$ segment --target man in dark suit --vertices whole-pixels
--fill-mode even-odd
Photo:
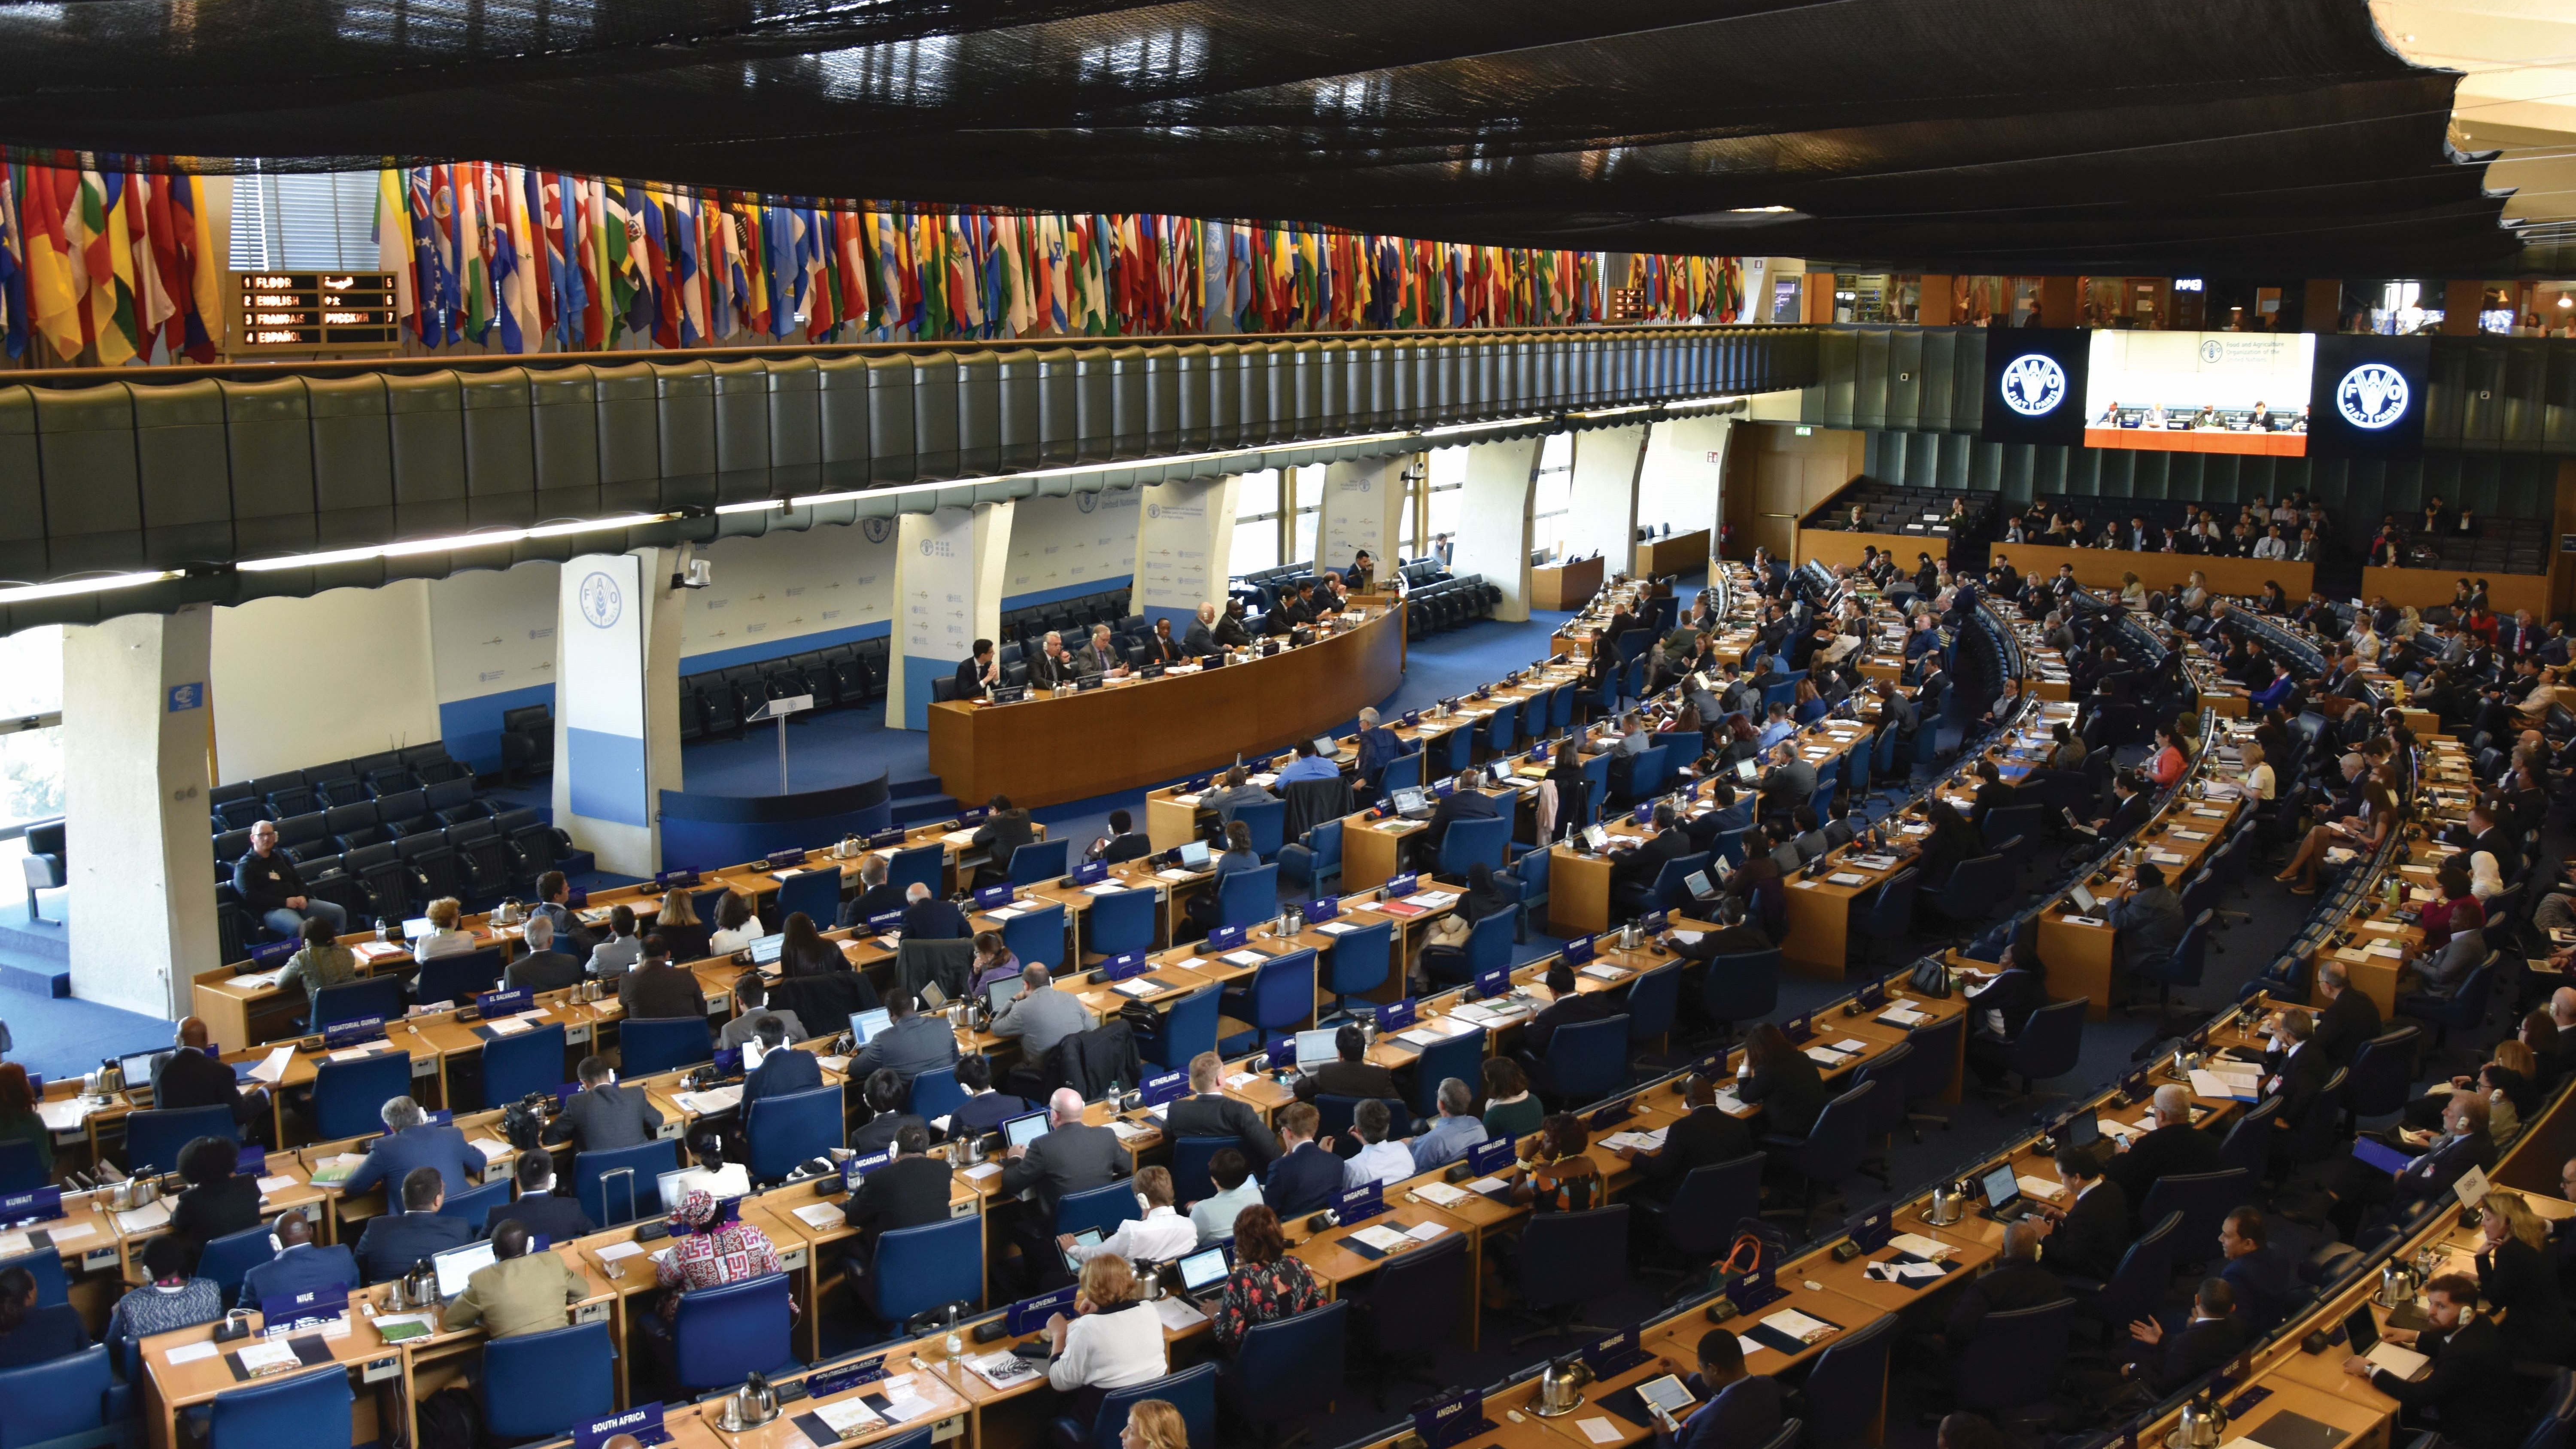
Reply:
[[[1167,1110],[1165,1131],[1174,1141],[1194,1137],[1233,1137],[1256,1176],[1281,1154],[1277,1139],[1248,1104],[1222,1093],[1223,1061],[1213,1050],[1199,1054],[1188,1063],[1190,1095],[1171,1102]]]
[[[968,938],[971,934],[964,916],[953,903],[936,898],[928,886],[918,881],[907,887],[906,896],[907,904],[900,930],[906,939],[935,940]]]
[[[2348,1067],[2362,1046],[2380,1034],[2384,1024],[2376,1004],[2367,993],[2349,989],[2348,972],[2341,962],[2329,960],[2320,965],[2316,981],[2327,1002],[2316,1018],[2310,1047],[2334,1065]]]
[[[401,1211],[370,1218],[357,1246],[357,1257],[367,1284],[400,1276],[421,1260],[471,1240],[474,1227],[463,1218],[439,1215],[446,1195],[437,1169],[421,1166],[404,1176],[400,1189]]]
[[[654,1139],[663,1120],[661,1113],[651,1104],[642,1090],[619,1085],[606,1058],[595,1055],[584,1058],[576,1069],[583,1088],[564,1104],[558,1116],[544,1128],[543,1141],[550,1145],[571,1142],[576,1153],[632,1147]]]
[[[1321,1209],[1343,1185],[1343,1162],[1315,1140],[1321,1117],[1312,1105],[1300,1101],[1282,1110],[1276,1120],[1284,1152],[1272,1165],[1263,1192],[1264,1202],[1285,1221]]]
[[[2048,1257],[2049,1264],[2062,1275],[2106,1281],[2113,1275],[2131,1238],[2129,1206],[2123,1189],[2103,1176],[2102,1168],[2090,1149],[2061,1145],[2054,1158],[2061,1180],[2075,1195],[2063,1210],[2042,1203],[2038,1211],[2050,1219]]]
[[[773,1014],[764,1013],[757,1021],[755,1031],[764,1053],[759,1067],[747,1075],[740,1097],[741,1120],[748,1125],[754,1104],[760,1100],[818,1088],[823,1085],[822,1071],[813,1053],[788,1045],[785,1024]]]
[[[956,696],[961,699],[980,698],[987,686],[1001,682],[1001,671],[993,641],[989,639],[978,639],[973,642],[971,657],[958,665],[954,675]]]
[[[1991,759],[1979,761],[1974,770],[1979,780],[1968,815],[1969,821],[1983,833],[1988,815],[1996,808],[2013,808],[2018,802],[2018,791],[2002,782],[1998,765]]]
[[[555,929],[551,917],[533,914],[523,926],[526,951],[513,960],[505,971],[502,984],[505,989],[526,989],[540,993],[567,989],[582,982],[586,974],[583,961],[553,948]]]
[[[1016,1213],[1013,1234],[1022,1247],[1022,1282],[1036,1283],[1061,1261],[1054,1250],[1056,1206],[1063,1196],[1105,1186],[1132,1174],[1132,1157],[1109,1128],[1084,1123],[1084,1103],[1078,1091],[1058,1089],[1048,1101],[1048,1131],[1027,1145],[1009,1148],[999,1186],[1000,1195],[1007,1198],[1034,1189],[1036,1197]]]
[[[1612,855],[1612,892],[1620,917],[1642,914],[1654,908],[1653,888],[1666,863],[1689,856],[1694,852],[1688,835],[1677,825],[1677,814],[1671,801],[1657,802],[1651,816],[1654,833],[1635,848]]]
[[[1009,881],[1010,860],[1020,846],[1033,843],[1038,839],[1038,832],[1026,810],[1015,808],[1007,796],[996,794],[987,801],[987,819],[971,836],[968,848],[984,855],[984,863],[975,873],[973,885],[982,888]]]
[[[240,1302],[254,1307],[264,1298],[289,1296],[334,1285],[355,1289],[364,1285],[356,1259],[347,1245],[321,1245],[314,1242],[312,1225],[299,1210],[279,1213],[272,1221],[272,1237],[279,1246],[274,1258],[249,1268],[242,1279]]]
[[[2236,1313],[2246,1341],[2251,1342],[2282,1322],[2309,1294],[2287,1256],[2268,1245],[2268,1225],[2262,1210],[2248,1205],[2232,1211],[2222,1223],[2219,1240],[2224,1259],[2221,1274],[2235,1294]]]
[[[2280,1106],[2274,1116],[2274,1146],[2270,1155],[2274,1166],[2285,1170],[2299,1164],[2290,1144],[2307,1141],[2314,1112],[2339,1112],[2339,1105],[2324,1093],[2335,1068],[2313,1044],[2314,1019],[2296,1011],[2283,1011],[2271,1023],[2274,1045],[2265,1053],[2262,1095],[2279,1099]]]
[[[2489,1102],[2475,1093],[2453,1093],[2443,1113],[2444,1132],[2425,1144],[2425,1151],[2393,1174],[2353,1156],[2339,1161],[2327,1188],[2334,1204],[2328,1211],[2345,1241],[2355,1241],[2367,1216],[2382,1209],[2401,1215],[2415,1203],[2447,1196],[2456,1180],[2472,1166],[2485,1170],[2494,1164],[2494,1147],[2488,1128]]]
[[[1763,1445],[1778,1437],[1784,1425],[1781,1392],[1774,1379],[1749,1373],[1744,1364],[1742,1343],[1735,1334],[1721,1329],[1703,1333],[1697,1349],[1698,1371],[1686,1383],[1698,1402],[1685,1421],[1677,1422],[1664,1410],[1650,1408],[1657,1418],[1657,1443],[1677,1449],[1737,1449]]]
[[[2144,825],[2152,812],[2152,800],[2136,772],[2123,770],[2114,775],[2115,809],[2109,816],[2091,823],[2099,838],[2106,841],[2125,839]]]
[[[2006,1224],[2001,1259],[1993,1269],[1963,1286],[1945,1326],[1944,1340],[1950,1355],[1956,1356],[1973,1341],[1988,1314],[2058,1302],[2070,1296],[2055,1274],[2039,1263],[2039,1247],[2048,1227],[2044,1221],[2025,1217]]]
[[[1458,821],[1496,818],[1500,812],[1494,801],[1478,787],[1479,775],[1473,771],[1460,773],[1454,783],[1454,790],[1441,798],[1420,838],[1422,854],[1418,858],[1426,861],[1436,856],[1450,826]]]
[[[182,1019],[177,1028],[177,1049],[156,1059],[152,1069],[153,1106],[164,1111],[218,1105],[228,1107],[239,1127],[256,1134],[271,1120],[270,1098],[264,1087],[242,1092],[232,1067],[207,1052],[211,1034],[203,1020],[192,1016]]]
[[[1040,651],[1025,660],[1028,672],[1027,683],[1034,688],[1051,688],[1060,683],[1070,683],[1076,678],[1077,670],[1071,655],[1067,651],[1059,631],[1047,631]]]
[[[2420,1379],[2407,1380],[2372,1366],[2364,1356],[2347,1356],[2343,1372],[2362,1379],[2406,1408],[2412,1421],[2420,1410],[2433,1409],[2444,1441],[2471,1449],[2510,1449],[2522,1441],[2525,1415],[2513,1368],[2513,1355],[2499,1326],[2490,1317],[2468,1313],[2480,1293],[2475,1278],[2448,1272],[2435,1278],[2423,1288],[2422,1306],[2433,1327],[2416,1333],[2390,1329],[2383,1334],[2393,1342],[2411,1341],[2411,1347],[2431,1358],[2430,1372]]]
[[[2217,1170],[2220,1141],[2190,1125],[2190,1092],[2180,1084],[2165,1084],[2154,1091],[2152,1111],[2153,1127],[2111,1158],[2104,1168],[2105,1178],[2119,1186],[2133,1207],[2141,1205],[2158,1177]]]
[[[551,1154],[541,1149],[533,1149],[520,1153],[515,1168],[518,1196],[514,1202],[495,1205],[488,1211],[483,1230],[486,1237],[504,1221],[517,1220],[532,1234],[546,1238],[549,1243],[563,1243],[597,1230],[577,1199],[554,1195],[554,1166]]]
[[[1299,1075],[1293,1089],[1298,1101],[1311,1103],[1319,1095],[1400,1099],[1401,1095],[1389,1069],[1365,1062],[1368,1038],[1357,1024],[1346,1024],[1335,1035],[1337,1060],[1321,1064],[1314,1072]]]
[[[1800,807],[1808,804],[1818,786],[1818,775],[1815,767],[1799,757],[1794,739],[1787,739],[1775,746],[1770,754],[1771,768],[1763,774],[1757,786],[1759,816],[1764,819],[1789,818]]]
[[[879,916],[902,913],[906,906],[905,886],[888,883],[888,864],[883,857],[872,854],[862,860],[860,870],[861,890],[839,913],[838,925],[842,927],[860,926]]]
[[[618,994],[629,1020],[694,1017],[703,1021],[707,1011],[702,989],[694,972],[675,967],[670,960],[670,947],[658,932],[645,935],[636,967],[618,982]]]
[[[1112,865],[1142,858],[1151,853],[1152,848],[1149,836],[1134,830],[1131,813],[1123,809],[1110,812],[1108,819],[1110,834],[1103,843],[1097,859],[1102,863]]]
[[[955,1066],[959,1084],[968,1094],[968,1099],[951,1114],[946,1130],[950,1138],[978,1136],[997,1130],[1002,1122],[1025,1114],[1030,1106],[1023,1098],[993,1091],[991,1062],[979,1053],[962,1055]]]
[[[388,1132],[369,1144],[366,1159],[341,1186],[343,1198],[359,1195],[383,1183],[390,1192],[398,1189],[412,1170],[424,1166],[436,1167],[448,1192],[469,1191],[484,1162],[480,1152],[468,1146],[461,1131],[452,1125],[431,1125],[413,1098],[402,1096],[387,1100],[379,1114]]]
[[[2145,1384],[2152,1397],[2160,1398],[2226,1363],[2240,1351],[2247,1340],[2235,1313],[2235,1294],[2223,1278],[2207,1278],[2199,1284],[2192,1315],[2179,1330],[2171,1330],[2149,1318],[2131,1323],[2132,1352],[2140,1356],[2124,1367],[2125,1375]]]
[[[1609,1148],[1610,1152],[1636,1168],[1645,1183],[1647,1197],[1668,1205],[1686,1175],[1698,1168],[1734,1161],[1755,1152],[1750,1128],[1717,1106],[1715,1083],[1695,1073],[1686,1082],[1685,1092],[1691,1111],[1668,1126],[1662,1148],[1650,1154],[1626,1147]]]
[[[843,1267],[852,1278],[864,1277],[880,1237],[887,1232],[941,1222],[950,1217],[952,1170],[945,1157],[930,1155],[928,1135],[922,1126],[907,1124],[895,1133],[893,1161],[865,1175],[845,1206],[845,1219],[860,1234]]]
[[[1528,1064],[1543,1064],[1554,1033],[1562,1027],[1607,1019],[1620,1013],[1609,992],[1580,993],[1575,971],[1560,959],[1546,973],[1545,984],[1554,1000],[1524,1027],[1521,1049]]]
[[[2513,879],[2520,869],[2519,845],[2500,827],[2492,803],[2482,800],[2471,807],[2466,825],[2453,827],[2442,836],[2444,841],[2470,853],[2485,851],[2494,855],[2500,874],[2507,880]]]
[[[1202,602],[1184,636],[1182,648],[1186,655],[1200,659],[1220,651],[1215,629],[1217,611],[1214,603]]]

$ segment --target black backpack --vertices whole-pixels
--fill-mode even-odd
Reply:
[[[416,1412],[418,1428],[414,1449],[484,1449],[485,1438],[481,1413],[473,1392],[461,1386],[450,1386],[434,1393],[419,1403]]]

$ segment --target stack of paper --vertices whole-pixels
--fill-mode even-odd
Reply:
[[[707,1116],[734,1109],[740,1102],[742,1086],[737,1084],[702,1092],[677,1094],[673,1100],[694,1115]]]
[[[1006,1351],[968,1360],[968,1367],[994,1388],[1006,1388],[1031,1381],[1041,1374],[1036,1365]]]
[[[846,1220],[844,1212],[839,1205],[827,1202],[816,1202],[797,1207],[793,1211],[793,1215],[809,1226],[821,1230],[827,1230],[841,1226]]]
[[[1761,1320],[1762,1324],[1797,1339],[1801,1342],[1811,1344],[1836,1331],[1834,1326],[1792,1309],[1785,1309],[1766,1316]]]
[[[1187,1300],[1179,1297],[1165,1297],[1154,1301],[1154,1308],[1165,1329],[1170,1332],[1185,1332],[1207,1321],[1207,1315],[1199,1310]]]
[[[38,1113],[46,1128],[51,1132],[64,1133],[78,1131],[92,1110],[91,1104],[85,1098],[73,1097],[46,1101],[39,1104]],[[286,1048],[287,1053],[292,1056],[292,1048]]]

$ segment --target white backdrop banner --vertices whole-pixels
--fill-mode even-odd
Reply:
[[[646,750],[644,611],[646,607],[641,560],[632,554],[579,556],[561,566],[559,599],[564,667],[554,706],[565,728],[565,757],[559,767],[568,771],[570,808],[579,816],[640,827],[649,826],[651,805]]]

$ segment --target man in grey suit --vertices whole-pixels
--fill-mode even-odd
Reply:
[[[1092,1028],[1094,1019],[1075,994],[1052,990],[1047,966],[1034,963],[1023,970],[1023,991],[993,1021],[990,1028],[996,1036],[1020,1039],[1023,1060],[1034,1061],[1042,1057],[1066,1036]]]
[[[1801,759],[1793,740],[1784,740],[1772,749],[1772,768],[1763,775],[1757,788],[1760,799],[1759,814],[1766,818],[1790,816],[1811,799],[1819,783],[1817,768]]]
[[[1219,613],[1213,602],[1202,602],[1198,607],[1195,619],[1186,631],[1182,647],[1184,654],[1194,658],[1201,658],[1221,651],[1213,630]]]
[[[1132,1174],[1132,1158],[1110,1128],[1084,1124],[1084,1101],[1079,1093],[1064,1087],[1048,1099],[1049,1130],[1027,1146],[1009,1148],[999,1190],[1006,1198],[1034,1189],[1034,1196],[1018,1210],[1014,1234],[1022,1247],[1022,1272],[1032,1284],[1061,1264],[1054,1247],[1054,1223],[1057,1203],[1066,1195],[1103,1187]]]
[[[1045,634],[1040,651],[1027,659],[1027,683],[1034,688],[1050,688],[1060,683],[1070,683],[1076,676],[1076,668],[1072,656],[1065,651],[1060,632],[1050,631]]]
[[[362,1194],[383,1183],[390,1194],[398,1191],[410,1172],[424,1166],[438,1168],[446,1191],[461,1193],[471,1189],[484,1162],[480,1151],[468,1145],[461,1130],[452,1125],[429,1125],[424,1111],[407,1095],[387,1099],[378,1112],[387,1132],[369,1144],[365,1161],[341,1184],[344,1197]]]
[[[550,915],[530,915],[523,928],[527,951],[512,962],[505,972],[503,984],[506,989],[528,989],[540,993],[566,989],[580,983],[586,975],[583,963],[570,955],[553,949],[555,927]]]
[[[848,1078],[862,1081],[878,1069],[892,1070],[908,1086],[920,1073],[954,1065],[958,1057],[954,1033],[944,1015],[919,1015],[917,1000],[911,992],[896,990],[886,995],[885,1003],[890,1019],[889,1025],[874,1035],[850,1060],[846,1069]]]
[[[563,1105],[561,1113],[544,1129],[543,1140],[549,1145],[573,1142],[576,1153],[631,1147],[654,1140],[664,1119],[642,1091],[615,1083],[612,1068],[602,1056],[585,1057],[577,1069],[583,1089]]]
[[[1128,668],[1123,655],[1114,644],[1109,625],[1093,625],[1090,643],[1074,655],[1074,666],[1078,677],[1102,676],[1108,678],[1124,677]]]

